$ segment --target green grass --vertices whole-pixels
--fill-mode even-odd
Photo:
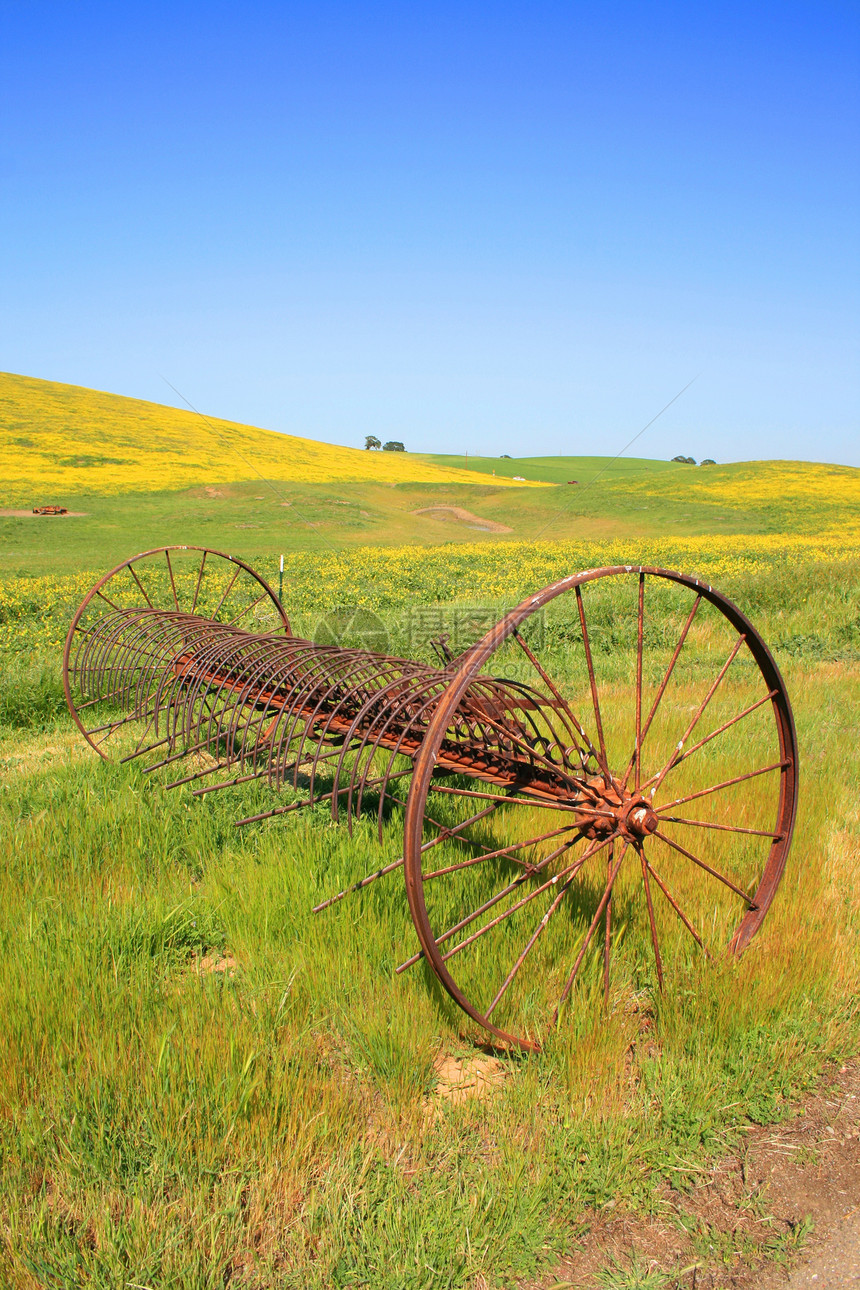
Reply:
[[[577,491],[466,485],[277,484],[208,482],[185,491],[59,498],[88,515],[58,522],[0,519],[0,573],[11,582],[0,625],[0,949],[0,1282],[11,1287],[381,1287],[385,1290],[509,1285],[551,1267],[604,1206],[659,1212],[665,1183],[688,1189],[741,1135],[744,1124],[777,1121],[831,1060],[856,1050],[860,909],[854,883],[860,840],[856,787],[860,774],[860,567],[850,550],[813,546],[822,530],[851,530],[855,473],[826,468],[810,473],[755,466],[639,470],[637,463]],[[339,604],[369,603],[381,614],[393,652],[432,657],[413,632],[417,609],[449,629],[478,607],[493,611],[603,552],[661,551],[664,562],[701,568],[748,612],[773,647],[795,704],[802,763],[800,820],[786,878],[761,935],[741,962],[701,962],[665,926],[671,993],[656,992],[646,922],[633,883],[619,895],[620,944],[609,1013],[602,1012],[599,951],[592,955],[558,1035],[538,1055],[504,1057],[506,1079],[489,1100],[429,1106],[438,1055],[473,1056],[468,1027],[424,972],[393,973],[415,943],[401,882],[395,875],[315,918],[315,901],[399,854],[401,820],[394,810],[378,843],[372,810],[348,834],[321,805],[254,829],[235,830],[234,819],[272,804],[266,789],[245,787],[196,800],[136,765],[101,764],[83,745],[63,705],[58,646],[80,590],[77,576],[163,542],[195,542],[245,555],[274,579],[278,552],[287,552],[286,599],[297,633],[312,634],[321,614]],[[635,661],[635,618],[610,596],[595,604],[595,646],[608,693],[618,694]],[[568,659],[577,631],[573,609],[549,616],[544,644],[556,673],[581,685]],[[501,537],[413,512],[434,505],[460,506],[513,529]],[[636,1265],[607,1269],[605,1284],[661,1284],[657,1270]],[[809,551],[770,543],[766,534],[811,534]],[[696,697],[694,676],[675,695],[679,718]]]
[[[860,618],[860,578],[855,565],[830,578],[809,566],[761,569],[731,588],[778,650],[796,706],[803,770],[800,824],[787,876],[761,936],[741,962],[707,964],[676,945],[670,956],[672,991],[661,999],[654,989],[646,927],[631,888],[609,1014],[601,1012],[599,955],[595,955],[557,1036],[538,1056],[504,1058],[508,1078],[490,1100],[425,1111],[438,1053],[469,1055],[462,1019],[421,971],[397,977],[392,969],[414,943],[402,885],[394,876],[317,918],[308,911],[318,899],[399,853],[399,819],[391,816],[380,848],[370,814],[349,833],[319,807],[254,830],[234,830],[232,820],[271,801],[262,788],[212,794],[196,802],[131,766],[104,765],[83,749],[60,705],[56,654],[6,657],[2,675],[1,936],[4,970],[0,983],[0,1076],[3,1239],[0,1280],[11,1286],[343,1286],[404,1287],[508,1285],[551,1265],[604,1205],[659,1209],[662,1184],[688,1188],[751,1122],[770,1123],[813,1082],[824,1063],[856,1046],[858,904],[852,882],[858,847],[860,670],[838,641]],[[595,614],[595,637],[609,685],[632,668],[636,634],[609,602]],[[313,628],[313,571],[296,589],[299,632]],[[567,616],[549,624],[548,657],[564,673]],[[403,630],[404,610],[388,606],[392,635]],[[224,973],[199,970],[224,956],[236,965]],[[649,1276],[651,1270],[615,1268],[612,1276]]]
[[[274,484],[274,491],[259,480],[183,490],[126,495],[67,494],[56,499],[79,514],[60,519],[0,516],[0,576],[105,569],[136,552],[176,541],[238,553],[270,569],[280,552],[305,551],[323,554],[369,546],[428,545],[580,540],[599,544],[616,538],[634,544],[658,538],[699,535],[705,551],[710,537],[788,533],[817,534],[852,525],[857,508],[850,497],[815,498],[803,504],[764,497],[732,499],[731,476],[741,468],[726,467],[725,494],[688,495],[672,472],[639,478],[640,492],[607,478],[580,493],[564,488],[517,490],[467,485]],[[426,513],[429,508],[461,508],[476,518],[464,519],[447,512]],[[479,526],[487,521],[506,526],[507,532],[487,532]]]
[[[598,476],[609,481],[628,481],[666,471],[674,473],[685,468],[676,463],[659,460],[627,457],[585,456],[523,457],[509,458],[455,455],[449,454],[417,454],[430,463],[452,469],[466,469],[510,479],[519,476],[526,480],[565,484],[575,482],[577,486],[592,485]]]

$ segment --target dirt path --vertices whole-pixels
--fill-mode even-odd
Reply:
[[[510,527],[500,523],[477,515],[461,507],[438,505],[416,509],[412,514],[425,516],[442,521],[464,523],[469,527],[496,533],[509,533],[513,531]]]
[[[846,1290],[850,1287],[860,1286],[860,1213],[854,1212],[849,1215],[809,1257],[800,1260],[784,1284],[787,1290],[810,1290],[814,1287],[824,1290]]]
[[[699,1187],[684,1195],[666,1188],[662,1211],[653,1220],[624,1215],[609,1217],[595,1216],[581,1248],[545,1277],[522,1290],[548,1290],[552,1286],[597,1287],[601,1270],[610,1266],[630,1277],[616,1284],[676,1287],[682,1290],[835,1290],[860,1287],[860,1058],[826,1075],[817,1092],[780,1125],[749,1129],[744,1147],[718,1164]]]

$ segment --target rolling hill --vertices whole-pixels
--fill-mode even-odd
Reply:
[[[258,476],[277,481],[308,484],[350,480],[374,484],[423,483],[430,484],[487,483],[486,475],[434,464],[421,456],[406,453],[372,452],[340,447],[209,417],[184,410],[94,390],[2,372],[0,376],[0,473],[5,501],[46,502],[76,495],[177,490],[200,484],[250,480]]]

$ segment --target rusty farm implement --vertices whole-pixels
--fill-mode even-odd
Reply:
[[[790,847],[796,808],[797,752],[792,713],[782,678],[765,643],[745,615],[718,591],[694,578],[654,567],[620,566],[586,570],[561,579],[507,610],[476,644],[437,665],[295,637],[276,593],[246,563],[214,551],[173,546],[136,555],[102,577],[74,615],[64,650],[64,677],[69,707],[86,740],[103,757],[138,761],[196,797],[258,782],[286,796],[236,823],[244,826],[325,801],[335,821],[372,823],[382,852],[379,866],[319,903],[317,910],[401,870],[418,943],[397,971],[426,964],[451,997],[495,1041],[535,1049],[575,993],[584,1007],[609,994],[613,952],[641,974],[640,944],[651,942],[653,983],[662,990],[671,960],[709,945],[740,953],[760,928],[776,893]],[[402,818],[402,845],[391,851],[394,822]]]

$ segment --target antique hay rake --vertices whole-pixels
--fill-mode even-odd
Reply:
[[[666,957],[721,941],[738,954],[758,931],[775,895],[790,847],[796,808],[797,747],[791,708],[782,679],[767,646],[744,614],[718,591],[694,578],[654,567],[620,566],[588,570],[560,579],[504,614],[493,628],[456,658],[441,657],[437,665],[296,638],[275,591],[243,561],[203,548],[167,547],[134,556],[101,578],[74,615],[64,652],[64,681],[70,710],[86,739],[102,757],[146,761],[147,772],[191,759],[168,788],[188,785],[195,796],[261,781],[274,790],[289,789],[291,800],[236,821],[242,826],[324,801],[350,825],[374,811],[380,847],[391,846],[387,818],[403,811],[402,852],[316,906],[317,911],[401,868],[420,948],[396,970],[424,961],[457,1004],[497,1040],[534,1050],[574,990],[586,1006],[609,994],[613,946],[634,982],[644,969],[635,950],[643,938],[652,942],[654,983],[662,990]]]

